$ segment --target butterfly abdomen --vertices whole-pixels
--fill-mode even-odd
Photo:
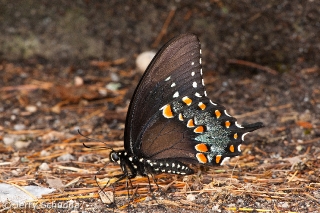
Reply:
[[[119,163],[124,173],[130,179],[136,177],[136,175],[147,176],[148,174],[152,174],[167,173],[185,175],[194,173],[195,172],[185,164],[179,161],[171,159],[152,160],[143,158],[139,158],[130,154],[123,150],[124,151],[112,151],[110,154],[110,160],[114,162]]]

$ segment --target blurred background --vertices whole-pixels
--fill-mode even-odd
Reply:
[[[275,0],[265,1],[244,0],[236,1],[229,0],[171,1],[148,1],[144,0],[136,1],[113,0],[103,1],[79,0],[75,1],[25,0],[0,0],[0,60],[38,60],[42,62],[56,62],[63,65],[72,64],[86,64],[88,60],[95,59],[109,61],[126,58],[125,67],[133,66],[136,55],[143,51],[153,49],[157,50],[169,39],[181,33],[190,32],[197,34],[200,38],[203,52],[205,70],[212,70],[223,72],[229,67],[228,59],[239,59],[253,62],[269,67],[278,71],[286,71],[303,67],[313,66],[320,61],[320,2],[312,0],[289,0],[279,1]]]

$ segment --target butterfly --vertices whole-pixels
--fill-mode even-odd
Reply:
[[[224,106],[210,100],[207,96],[202,75],[200,42],[194,34],[183,34],[174,38],[164,45],[155,56],[147,68],[134,92],[127,114],[124,138],[124,150],[118,151],[111,150],[110,160],[119,164],[123,173],[118,177],[118,181],[125,178],[132,179],[138,175],[145,176],[149,174],[167,173],[172,174],[187,175],[195,173],[189,164],[212,166],[220,165],[230,158],[241,154],[240,147],[246,134],[262,127],[263,123],[259,122],[247,125],[239,125],[236,119],[228,114]]]

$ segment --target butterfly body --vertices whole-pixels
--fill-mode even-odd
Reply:
[[[125,151],[121,151],[117,152],[113,150],[110,154],[110,160],[119,164],[123,172],[122,178],[128,177],[127,178],[131,179],[137,176],[137,175],[146,176],[149,174],[170,173],[174,174],[178,174],[185,175],[194,173],[188,166],[180,162],[173,159],[154,160],[139,158],[136,156],[129,154]]]
[[[186,175],[194,172],[187,164],[221,165],[224,161],[241,153],[240,147],[246,134],[264,126],[260,122],[244,126],[239,125],[234,117],[228,114],[224,106],[211,101],[207,96],[202,76],[201,61],[201,51],[199,42],[196,36],[191,34],[183,34],[171,40],[159,51],[150,64],[141,79],[135,91],[129,107],[126,122],[123,151],[112,151],[110,155],[111,161],[119,163],[123,172],[122,178],[133,178],[137,175],[145,176],[149,174],[165,173]]]

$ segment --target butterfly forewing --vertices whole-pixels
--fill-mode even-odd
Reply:
[[[204,91],[202,83],[200,59],[200,46],[199,41],[195,35],[189,34],[184,34],[170,41],[159,51],[150,64],[144,74],[137,87],[130,104],[127,116],[125,131],[125,149],[130,152],[133,153],[139,152],[139,148],[141,145],[141,138],[152,122],[157,122],[156,116],[157,118],[159,115],[159,109],[164,105],[173,101],[173,99],[191,94],[193,95],[197,93],[203,95]],[[198,86],[193,87],[195,84]]]

